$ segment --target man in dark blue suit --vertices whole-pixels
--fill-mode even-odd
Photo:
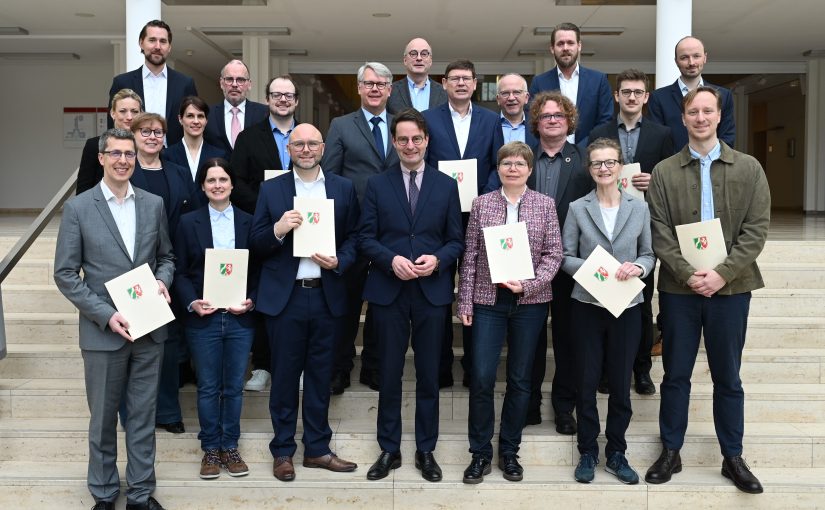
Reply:
[[[496,100],[501,109],[500,116],[500,129],[496,131],[494,140],[493,153],[497,154],[501,146],[512,141],[521,141],[533,148],[537,145],[538,141],[531,131],[525,112],[525,107],[529,101],[530,95],[527,89],[527,82],[521,75],[514,73],[509,73],[501,76],[498,82]]]
[[[265,120],[269,112],[267,105],[248,100],[247,95],[252,86],[248,68],[243,61],[236,59],[227,63],[222,70],[219,83],[224,95],[224,101],[211,107],[208,115],[209,121],[204,132],[204,137],[207,143],[223,149],[227,155],[231,156],[235,143],[237,135],[246,128]]]
[[[572,23],[561,23],[555,27],[551,36],[550,50],[556,62],[556,67],[533,78],[529,91],[534,99],[538,92],[557,90],[572,101],[578,112],[577,127],[574,134],[567,138],[569,142],[579,144],[585,143],[592,128],[613,118],[613,106],[610,86],[605,74],[579,65],[578,59],[581,51],[581,40],[579,27]]]
[[[109,105],[115,93],[124,88],[132,89],[142,98],[145,111],[162,115],[167,120],[166,146],[172,145],[183,138],[183,130],[177,117],[182,99],[187,96],[197,96],[197,91],[192,78],[167,67],[166,62],[172,47],[172,33],[170,27],[162,20],[152,20],[145,25],[139,34],[139,44],[145,59],[143,67],[115,76],[109,91]],[[113,121],[109,117],[108,127],[113,128]]]
[[[274,458],[273,475],[281,481],[292,481],[295,477],[292,458],[297,448],[294,438],[299,406],[299,377],[304,373],[303,400],[303,422],[304,466],[339,472],[354,471],[358,465],[335,456],[328,447],[332,434],[328,421],[329,389],[336,336],[340,333],[340,320],[346,309],[346,289],[343,274],[355,261],[359,206],[351,181],[323,171],[319,165],[324,149],[321,133],[312,125],[302,124],[293,129],[288,146],[293,164],[293,172],[262,183],[254,217],[250,244],[262,261],[257,311],[265,315],[272,356],[273,389],[270,393],[270,412],[275,435],[270,444],[270,450]],[[334,199],[334,214],[336,251],[334,255],[317,253],[309,257],[293,257],[293,230],[303,223],[303,215],[294,208],[294,197]]]
[[[363,203],[358,247],[371,263],[363,295],[373,310],[374,332],[379,339],[378,346],[380,387],[376,436],[382,452],[367,474],[369,480],[382,479],[401,465],[401,433],[402,375],[411,332],[416,374],[416,396],[415,429],[416,444],[415,465],[427,481],[441,481],[442,474],[433,454],[438,436],[439,410],[439,355],[444,334],[444,324],[450,313],[454,284],[452,269],[464,247],[458,189],[454,180],[424,162],[424,155],[430,138],[425,120],[417,110],[407,109],[398,114],[391,125],[393,143],[401,163],[368,180]]]
[[[674,153],[679,151],[688,143],[688,132],[682,120],[682,102],[685,95],[690,91],[701,85],[713,87],[719,91],[722,101],[722,117],[717,129],[717,136],[732,148],[735,143],[735,117],[734,106],[731,92],[726,88],[705,82],[702,77],[703,68],[707,60],[707,54],[701,40],[691,36],[686,36],[678,42],[675,49],[675,61],[681,76],[672,84],[658,89],[651,94],[648,108],[650,117],[654,122],[670,127]]]

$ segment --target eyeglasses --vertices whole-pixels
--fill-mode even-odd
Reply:
[[[249,82],[249,78],[239,77],[221,77],[223,82],[228,85],[236,84],[242,86]]]
[[[618,160],[614,159],[609,159],[602,161],[594,160],[589,163],[589,167],[594,170],[599,170],[603,164],[607,169],[613,169],[618,162]]]
[[[374,87],[381,91],[385,89],[390,83],[382,81],[377,82],[371,81],[362,81],[361,84],[365,89],[369,90]]]
[[[520,98],[523,94],[524,96],[525,91],[521,90],[514,90],[512,91],[500,91],[497,95],[502,98],[506,98],[512,95],[512,96],[516,98]]]
[[[425,138],[423,136],[417,135],[410,138],[403,136],[395,138],[394,137],[395,143],[403,147],[408,145],[410,141],[416,146],[420,146],[424,142]]]
[[[476,79],[472,76],[451,76],[447,78],[447,81],[451,83],[452,84],[456,84],[462,81],[465,82],[470,82]]]
[[[506,170],[514,167],[519,170],[523,170],[529,167],[526,161],[520,160],[516,161],[504,160],[499,163],[499,167]]]
[[[162,138],[165,134],[163,129],[157,129],[153,130],[148,128],[142,128],[138,131],[142,136],[147,138],[153,135],[158,138]]]
[[[566,120],[567,116],[563,113],[552,113],[548,114],[542,114],[538,117],[540,121],[544,121],[553,120],[559,121]]]
[[[322,142],[311,140],[309,141],[293,141],[288,144],[293,150],[298,151],[302,151],[306,148],[313,152],[318,151],[322,144]]]
[[[297,97],[297,93],[268,92],[268,98],[275,100],[279,100],[282,98],[288,101],[292,101]]]
[[[633,94],[637,98],[643,97],[646,92],[645,90],[637,89],[621,89],[620,94],[625,98],[629,98]]]
[[[103,154],[105,154],[112,160],[118,160],[122,157],[125,156],[127,160],[134,160],[136,156],[136,152],[132,151],[126,151],[115,150],[111,151],[103,151]]]
[[[407,54],[410,58],[415,59],[419,57],[419,56],[423,59],[425,59],[431,56],[431,52],[428,50],[416,51],[418,50],[412,50],[407,53]]]

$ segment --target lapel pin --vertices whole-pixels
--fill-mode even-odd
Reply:
[[[571,161],[571,157],[566,157],[564,161],[567,163],[570,163]]]

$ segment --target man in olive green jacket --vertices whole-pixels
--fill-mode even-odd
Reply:
[[[655,167],[648,194],[654,252],[661,262],[658,286],[664,333],[663,363],[665,372],[662,384],[659,422],[664,451],[645,476],[647,483],[665,483],[682,468],[679,451],[683,444],[688,420],[690,380],[702,334],[714,385],[713,400],[714,422],[723,457],[722,473],[744,492],[762,493],[762,486],[741,457],[744,428],[744,394],[739,376],[751,291],[763,287],[763,281],[755,260],[765,245],[770,217],[770,193],[763,169],[755,158],[732,149],[717,138],[716,129],[722,115],[720,95],[714,88],[701,86],[685,95],[682,116],[689,135],[688,146]],[[720,219],[728,256],[711,270],[696,270],[682,256],[675,230],[678,225],[714,219]]]

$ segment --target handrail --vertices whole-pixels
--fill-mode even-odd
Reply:
[[[78,168],[73,173],[52,198],[43,210],[0,263],[0,283],[2,283],[45,228],[49,222],[68,199],[74,194],[77,184]],[[0,291],[0,359],[5,358],[7,353],[5,332],[4,315],[2,307],[2,295]]]

